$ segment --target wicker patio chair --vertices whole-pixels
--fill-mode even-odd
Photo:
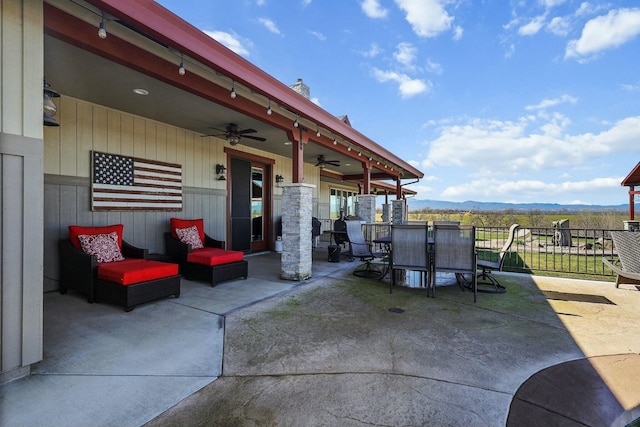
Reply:
[[[506,292],[506,288],[500,284],[496,278],[490,273],[493,271],[502,271],[502,270],[506,256],[515,239],[515,233],[520,224],[512,224],[509,230],[507,238],[503,246],[498,255],[498,260],[494,262],[487,260],[478,260],[477,265],[481,271],[478,275],[478,285],[486,285],[491,286],[488,288],[479,288],[478,292],[501,293]]]
[[[435,297],[435,273],[439,271],[444,272],[455,273],[458,283],[463,290],[467,288],[471,289],[474,294],[474,302],[477,302],[477,253],[475,247],[475,227],[470,225],[454,225],[434,224],[434,253],[433,274],[432,281],[434,282],[433,291]],[[469,280],[465,280],[465,275],[470,276]]]
[[[431,289],[431,285],[436,282],[431,280],[431,258],[428,246],[428,226],[425,224],[420,225],[414,224],[394,224],[391,228],[391,254],[390,267],[391,271],[390,294],[396,283],[396,270],[402,270],[417,271],[421,272],[421,287],[423,277],[425,278],[424,285],[427,289],[427,296]]]
[[[602,260],[604,264],[617,274],[616,285],[616,289],[621,284],[627,284],[640,285],[640,232],[622,231],[611,231],[610,233],[618,255],[618,260],[613,262],[603,257]]]

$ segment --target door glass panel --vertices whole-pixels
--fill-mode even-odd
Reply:
[[[259,241],[263,240],[264,231],[264,225],[263,216],[264,212],[263,199],[263,184],[264,172],[262,168],[258,167],[252,167],[251,196],[251,207],[252,229],[252,241]]]

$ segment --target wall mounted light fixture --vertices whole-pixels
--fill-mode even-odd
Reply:
[[[217,164],[216,167],[216,173],[218,176],[217,180],[226,180],[226,168],[225,166],[221,164]]]
[[[44,81],[43,96],[43,124],[46,126],[60,126],[54,117],[57,112],[57,108],[54,102],[53,103],[53,98],[61,97],[59,93],[52,89],[51,90],[50,84]]]
[[[284,182],[284,177],[281,175],[276,175],[275,178],[276,184],[280,184]]]

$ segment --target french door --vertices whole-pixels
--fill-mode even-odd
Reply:
[[[271,169],[270,165],[253,160],[231,157],[230,162],[230,223],[231,249],[247,252],[265,251],[269,249],[271,222]]]

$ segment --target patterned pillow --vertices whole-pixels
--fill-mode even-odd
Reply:
[[[176,233],[181,241],[186,244],[190,244],[193,249],[199,249],[204,247],[197,228],[195,225],[190,227],[184,228],[176,228]]]
[[[116,261],[123,261],[124,259],[118,245],[118,236],[116,232],[112,232],[107,234],[81,235],[77,236],[80,241],[81,247],[85,253],[96,256],[99,263],[106,263]]]

